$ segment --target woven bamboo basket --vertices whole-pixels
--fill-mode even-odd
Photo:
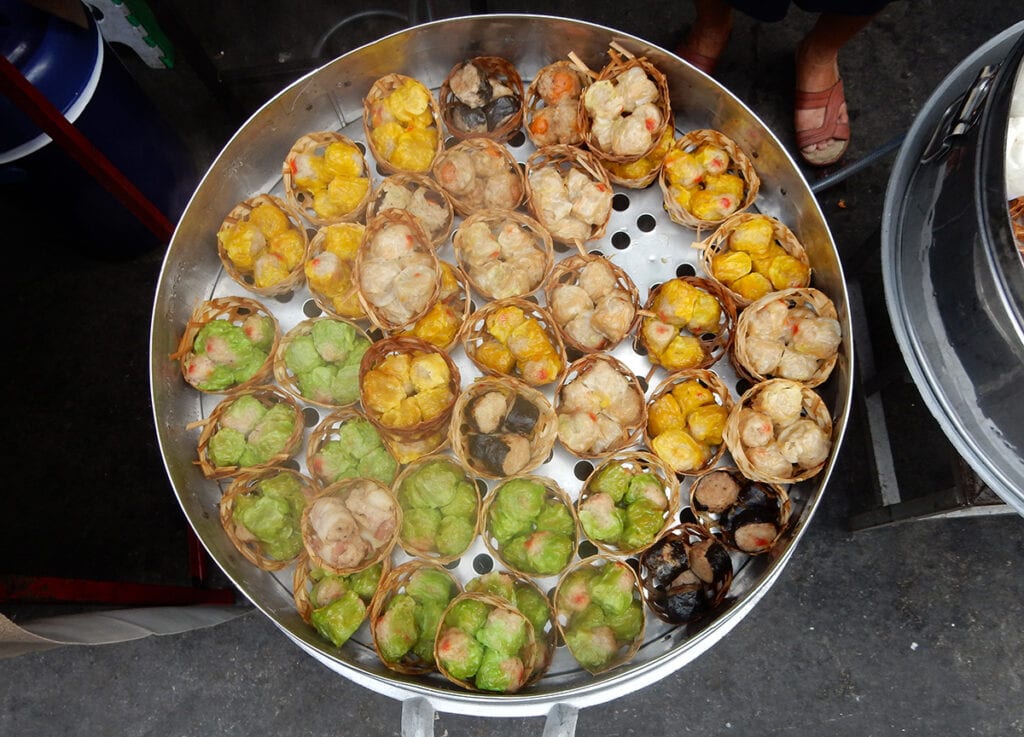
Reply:
[[[417,218],[435,250],[444,244],[451,233],[454,221],[454,208],[448,194],[432,179],[426,175],[406,173],[395,173],[382,180],[372,195],[366,214],[367,220],[372,219],[385,210],[394,207],[408,210]],[[430,219],[423,217],[422,210],[428,206],[437,208]],[[407,201],[404,205],[399,206],[393,203]]]
[[[406,593],[410,580],[415,573],[421,570],[435,571],[448,577],[452,583],[453,599],[462,593],[462,585],[456,577],[438,563],[420,559],[415,559],[400,565],[389,572],[383,579],[370,605],[370,619],[374,647],[380,660],[389,669],[400,674],[413,675],[429,673],[437,670],[436,662],[432,658],[428,660],[418,655],[411,650],[399,660],[390,660],[385,657],[379,646],[377,632],[386,613],[388,605],[396,595]]]
[[[307,624],[311,624],[311,617],[317,603],[310,599],[318,577],[335,575],[327,573],[311,564],[307,554],[303,552],[296,561],[292,581],[293,599],[298,613]],[[379,580],[383,580],[390,569],[390,560],[386,559],[380,562],[380,573]],[[369,613],[369,605],[373,598],[365,599],[361,598]],[[353,574],[349,574],[341,578],[348,579]]]
[[[611,349],[618,345],[637,325],[641,317],[641,309],[642,305],[637,287],[627,272],[611,260],[604,256],[589,253],[585,254],[573,254],[561,260],[556,264],[545,286],[545,301],[549,312],[555,320],[567,349],[583,354]],[[621,291],[633,309],[633,316],[624,331],[612,332],[595,328],[592,319],[590,325],[603,340],[595,346],[586,345],[574,338],[572,332],[566,329],[566,320],[561,320],[557,306],[557,294],[560,289],[567,286],[579,287],[581,283],[581,274],[585,266],[599,260],[606,264],[614,276],[614,285],[604,294],[610,294],[617,290]]]
[[[382,212],[368,222],[362,243],[356,255],[354,276],[360,302],[371,323],[385,332],[395,331],[413,324],[425,315],[437,298],[440,290],[441,274],[436,254],[418,220],[409,211],[390,209]],[[380,294],[396,301],[409,292],[405,285],[396,285],[397,279],[385,286],[369,288],[373,271],[382,264],[394,263],[411,265],[409,259],[414,259],[433,270],[433,282],[415,285],[420,288],[414,299],[408,296],[409,303],[401,302],[401,311],[393,307],[393,302],[383,302]],[[411,240],[407,250],[398,255],[391,246],[389,233],[396,229],[407,229]]]
[[[472,313],[466,323],[462,343],[467,357],[485,374],[490,376],[515,378],[533,386],[540,386],[558,382],[564,374],[568,362],[561,336],[553,319],[547,311],[532,301],[519,298],[510,298],[491,302]],[[557,373],[551,372],[535,376],[531,374],[524,375],[512,350],[488,330],[488,319],[505,308],[518,308],[530,320],[536,321],[542,329],[550,345],[552,354],[557,360],[559,365]],[[507,372],[498,369],[482,360],[490,344],[495,342],[499,343],[509,350],[513,363]]]
[[[341,409],[334,410],[323,418],[310,433],[306,446],[305,461],[309,474],[320,486],[325,487],[341,479],[339,477],[325,474],[317,458],[327,443],[339,440],[339,433],[344,425],[350,422],[366,422],[373,426],[375,432],[380,433],[361,410],[352,405]],[[393,483],[397,470],[396,466],[395,474],[388,478],[377,478],[376,480],[386,485]],[[386,439],[380,435],[382,446],[394,457]],[[360,477],[369,477],[364,473],[359,473]]]
[[[579,126],[583,133],[584,143],[601,161],[620,163],[627,163],[636,161],[650,154],[658,144],[664,131],[673,121],[667,76],[645,57],[637,57],[614,41],[608,51],[610,60],[596,76],[575,54],[570,54],[569,58],[582,72],[593,78],[593,82],[614,81],[621,75],[633,68],[640,68],[657,89],[658,95],[654,103],[658,108],[661,120],[652,131],[652,143],[647,149],[638,154],[621,154],[601,146],[593,132],[594,119],[586,104],[586,96],[581,97],[578,113]]]
[[[609,457],[596,466],[584,482],[576,502],[577,516],[580,520],[582,534],[594,544],[600,552],[612,556],[631,556],[639,554],[658,539],[676,522],[681,506],[679,483],[675,473],[656,455],[642,451],[626,451]],[[634,475],[642,473],[651,473],[661,482],[664,495],[663,525],[657,534],[645,545],[630,547],[598,539],[589,535],[580,512],[584,504],[593,494],[592,485],[606,469],[617,466],[624,468]]]
[[[758,398],[770,389],[795,387],[800,391],[802,399],[800,418],[813,421],[826,437],[831,451],[833,424],[827,405],[815,391],[801,384],[785,379],[771,379],[755,385],[745,392],[730,412],[723,435],[724,441],[736,465],[745,477],[766,483],[787,484],[806,480],[818,474],[824,467],[830,452],[818,463],[806,468],[792,464],[788,475],[780,473],[771,473],[760,470],[750,457],[752,451],[758,451],[762,448],[747,448],[742,441],[741,424],[741,414],[744,409],[757,407]],[[773,443],[785,428],[775,425]]]
[[[248,561],[262,570],[273,571],[281,570],[294,562],[302,551],[302,545],[298,546],[295,555],[286,559],[279,559],[272,557],[264,550],[260,540],[233,519],[235,504],[239,497],[259,492],[259,484],[266,480],[275,478],[280,475],[292,476],[299,481],[307,506],[320,490],[311,479],[297,471],[287,468],[270,467],[244,474],[235,479],[224,493],[219,505],[219,518],[227,536],[235,547]],[[299,524],[299,518],[294,523]]]
[[[705,143],[724,150],[728,155],[730,160],[726,172],[740,177],[744,183],[744,196],[737,206],[735,212],[746,210],[755,202],[760,186],[760,179],[749,157],[732,139],[718,131],[710,129],[698,129],[687,133],[677,140],[670,151],[693,152]],[[664,208],[672,220],[681,225],[700,231],[715,228],[728,218],[704,219],[696,216],[677,202],[671,191],[673,184],[669,175],[670,167],[663,165],[658,179],[663,195]]]
[[[315,280],[310,280],[307,273],[307,286],[316,305],[329,316],[352,320],[367,320],[368,318],[358,298],[358,290],[354,280],[354,255],[350,258],[342,258],[337,253],[348,274],[340,273],[337,281],[329,288],[321,288]],[[332,234],[341,231],[350,231],[353,238],[357,237],[361,241],[366,227],[360,223],[338,223],[321,227],[310,241],[307,259],[307,269],[311,268],[313,261],[329,250],[328,243]]]
[[[224,219],[217,233],[218,254],[226,273],[244,288],[260,296],[269,297],[287,294],[301,287],[305,278],[303,266],[308,257],[309,247],[309,239],[305,224],[296,210],[282,199],[268,194],[261,194],[243,201],[235,206]],[[274,284],[265,286],[257,286],[253,267],[242,268],[230,257],[224,243],[224,236],[240,223],[249,222],[253,210],[262,205],[268,205],[276,208],[284,214],[288,222],[288,230],[297,232],[301,238],[303,257],[288,271],[286,275]],[[270,238],[265,248],[270,249]]]
[[[432,175],[449,197],[457,214],[468,216],[481,209],[498,209],[515,210],[522,204],[526,190],[525,176],[517,161],[505,146],[491,139],[477,137],[461,141],[441,152],[433,164]]]
[[[330,216],[319,215],[314,205],[314,193],[298,185],[295,180],[296,170],[295,157],[302,155],[323,156],[323,150],[332,143],[344,143],[354,148],[360,152],[364,150],[363,145],[338,132],[328,131],[317,131],[302,136],[292,146],[281,169],[286,199],[293,209],[301,214],[311,223],[318,226],[339,222],[354,222],[363,218],[372,191],[372,178],[365,158],[361,156],[360,176],[368,179],[366,191],[355,207],[346,212]]]
[[[630,368],[612,355],[603,353],[590,353],[570,364],[555,390],[554,403],[556,414],[559,418],[559,440],[568,451],[580,458],[591,459],[605,458],[635,443],[641,436],[646,425],[645,391],[638,378]],[[597,394],[596,404],[602,407],[596,411],[580,408],[575,411],[599,417],[603,416],[619,425],[620,431],[619,439],[599,451],[592,447],[574,447],[568,444],[562,426],[562,420],[575,413],[567,411],[566,403],[567,395],[577,381],[581,382],[601,362],[611,368],[615,374],[623,379],[635,403],[636,412],[631,421],[625,422],[612,416],[612,412],[624,399],[613,402],[607,407],[603,406],[606,395]]]
[[[761,214],[740,212],[723,221],[716,230],[704,240],[693,245],[702,250],[701,259],[702,270],[710,278],[723,286],[740,310],[754,301],[737,292],[715,276],[714,261],[715,257],[730,252],[729,239],[738,226],[757,218],[765,218],[772,222],[774,241],[784,251],[805,266],[807,270],[806,277],[801,283],[790,283],[782,286],[786,288],[808,287],[811,279],[811,268],[805,248],[796,236],[785,224],[773,217]]]
[[[710,474],[695,480],[691,486],[689,493],[689,506],[700,523],[725,545],[732,550],[736,550],[752,555],[770,552],[786,530],[792,510],[792,504],[785,486],[777,483],[760,483],[761,491],[774,502],[778,517],[777,534],[759,550],[743,550],[737,544],[730,531],[723,526],[723,521],[736,506],[742,506],[740,500],[724,509],[710,509],[699,501],[700,487],[701,483],[710,483],[712,479]],[[736,466],[722,466],[713,470],[715,474],[721,473],[729,476],[739,485],[741,489],[755,483],[744,476]]]
[[[517,575],[531,577],[543,577],[560,574],[568,567],[578,548],[580,538],[578,521],[571,498],[553,479],[537,475],[519,474],[500,483],[485,498],[482,511],[482,538],[490,554],[507,569]],[[558,504],[565,507],[573,521],[572,549],[561,570],[555,573],[524,569],[512,564],[505,555],[501,545],[491,530],[495,502],[504,483],[513,480],[526,480],[542,485],[545,490],[545,504]]]
[[[279,323],[270,311],[261,302],[243,297],[229,296],[205,301],[197,305],[184,329],[176,350],[169,359],[179,361],[183,377],[187,383],[201,392],[211,394],[225,394],[250,388],[264,383],[272,374],[274,356],[281,338]],[[197,357],[194,344],[199,333],[206,324],[214,320],[225,320],[235,326],[242,327],[246,321],[253,317],[269,320],[273,328],[273,340],[268,350],[266,360],[253,375],[228,387],[216,390],[200,388],[197,383],[202,381],[194,370]]]
[[[451,136],[459,140],[480,137],[503,143],[508,141],[522,126],[524,112],[523,107],[524,91],[522,79],[514,65],[505,58],[493,56],[478,56],[456,64],[448,73],[438,92],[438,101],[446,130]],[[496,127],[481,131],[477,130],[466,130],[460,127],[455,119],[454,108],[460,102],[452,90],[451,83],[453,75],[466,64],[471,64],[479,69],[486,80],[494,80],[503,87],[509,89],[516,109],[506,120]]]
[[[579,99],[591,78],[569,60],[558,60],[541,68],[527,87],[524,119],[526,135],[536,147],[560,144],[577,146],[583,143],[583,136],[578,117]],[[552,132],[546,123],[542,128],[538,123],[538,115],[544,116],[543,110],[554,108],[559,105],[569,106],[567,118],[573,123],[567,130]]]
[[[293,342],[302,337],[310,335],[315,324],[320,321],[327,320],[348,325],[355,331],[356,338],[369,342],[370,338],[365,331],[354,322],[340,318],[322,316],[304,320],[292,327],[281,339],[274,357],[273,368],[275,378],[279,385],[287,392],[303,402],[330,409],[335,409],[353,405],[359,400],[357,396],[350,401],[335,403],[318,398],[304,395],[299,382],[299,378],[288,365],[287,360],[288,351]]]
[[[649,419],[651,408],[655,402],[667,394],[671,393],[674,388],[687,381],[695,381],[710,392],[713,396],[715,404],[722,407],[728,412],[733,408],[733,401],[728,387],[715,371],[705,369],[689,369],[672,373],[659,384],[651,394],[647,404]],[[663,458],[661,460],[676,473],[694,476],[701,476],[711,471],[722,458],[727,448],[724,440],[720,443],[709,445],[709,453],[704,463],[694,468],[675,468],[671,462]],[[650,423],[644,427],[643,444],[657,456],[653,443],[654,437],[650,432]],[[684,416],[682,429],[689,432]]]
[[[296,455],[302,445],[304,426],[301,408],[291,395],[272,385],[261,385],[234,393],[219,403],[206,419],[188,425],[189,429],[201,427],[197,448],[198,464],[205,478],[212,479],[220,479],[232,477],[244,472],[253,472],[268,467],[281,465]],[[234,466],[216,466],[210,455],[210,441],[223,426],[221,421],[233,403],[243,396],[251,396],[267,409],[279,404],[285,404],[293,411],[294,429],[286,441],[281,451],[262,463],[244,467]]]
[[[573,616],[575,612],[568,606],[569,600],[567,593],[577,571],[587,568],[598,568],[608,565],[613,565],[621,568],[623,575],[628,575],[632,581],[634,603],[644,601],[639,579],[633,568],[627,563],[605,555],[598,554],[584,559],[563,573],[557,585],[553,596],[556,620],[561,638],[568,644],[572,641],[568,635],[572,632]],[[601,664],[580,665],[593,674],[602,673],[629,661],[634,657],[643,643],[647,619],[643,617],[638,632],[632,640],[619,642],[614,657]]]
[[[305,549],[311,564],[333,574],[342,575],[353,573],[388,559],[396,543],[402,522],[401,509],[390,488],[370,479],[352,478],[336,482],[324,488],[308,503],[301,520],[302,533]],[[353,536],[367,543],[360,560],[347,561],[332,562],[323,557],[318,546],[319,539],[310,519],[311,511],[318,501],[331,497],[346,501],[354,491],[362,488],[368,488],[387,496],[393,515],[391,521],[395,525],[387,540],[376,546],[366,537],[370,534],[360,525],[360,531]]]
[[[539,628],[537,622],[531,620],[537,641],[537,654],[533,671],[524,685],[527,686],[540,680],[549,670],[557,645],[558,634],[554,616],[554,611],[548,594],[531,578],[507,571],[493,571],[487,574],[473,578],[465,586],[467,592],[482,592],[510,600],[516,607],[521,609],[520,599],[527,590],[534,597],[544,600],[547,606],[547,619]],[[496,577],[502,580],[498,586],[490,586],[483,582]],[[509,599],[507,594],[510,590],[513,598]]]
[[[678,569],[692,573],[690,562],[691,551],[694,547],[710,543],[722,544],[710,531],[700,524],[684,523],[667,530],[660,538],[657,545],[648,549],[648,553],[640,557],[639,576],[646,605],[658,618],[670,624],[684,624],[669,609],[664,600],[668,593],[658,573],[668,565],[662,554],[663,546],[671,549],[681,557],[669,559],[678,562]],[[688,585],[698,587],[704,596],[704,617],[723,603],[733,580],[734,571],[731,563],[723,572],[721,578],[714,576],[712,581],[705,581],[693,573],[693,579]],[[686,620],[686,624],[694,620]]]
[[[448,426],[453,408],[461,389],[461,372],[447,352],[417,338],[401,336],[382,339],[371,345],[363,357],[360,368],[360,397],[364,413],[369,420],[389,437],[407,440],[418,440]],[[432,417],[404,426],[393,426],[384,419],[384,413],[375,409],[379,404],[372,395],[372,390],[367,384],[367,375],[379,367],[384,360],[393,355],[406,355],[412,357],[436,354],[442,358],[449,373],[447,401],[442,411]]]
[[[473,538],[461,550],[443,553],[434,545],[417,545],[415,541],[407,539],[405,527],[400,533],[398,542],[405,552],[414,557],[424,558],[443,565],[459,559],[480,532],[481,504],[476,481],[464,466],[455,458],[442,454],[432,454],[417,459],[405,467],[394,482],[393,488],[399,503],[403,508],[403,519],[408,521],[410,510],[404,502],[404,489],[411,479],[428,466],[435,463],[444,464],[457,474],[461,476],[461,480],[472,485],[477,496],[475,508],[472,517]]]
[[[363,101],[363,125],[365,137],[371,153],[379,169],[385,174],[405,173],[410,174],[426,174],[443,147],[443,138],[441,134],[441,112],[437,102],[427,87],[414,78],[391,72],[379,78],[374,82]],[[374,131],[386,121],[381,116],[385,99],[406,83],[414,83],[420,86],[428,104],[431,123],[424,128],[434,131],[433,155],[422,168],[402,166],[394,161],[393,151],[387,155],[375,142]]]
[[[714,297],[720,305],[721,313],[717,332],[697,335],[691,332],[684,326],[676,328],[678,335],[693,335],[701,340],[702,350],[704,358],[695,365],[685,368],[710,368],[723,356],[727,354],[734,339],[736,316],[735,304],[730,294],[723,286],[711,280],[693,276],[675,277],[675,280],[685,282]],[[657,316],[653,308],[665,283],[651,288],[644,312],[640,327],[637,331],[635,344],[643,349],[653,366],[661,366],[669,371],[680,370],[681,367],[665,365],[652,350],[644,331],[651,320],[656,320]]]
[[[546,212],[543,199],[531,185],[532,177],[541,169],[550,167],[556,170],[564,182],[572,170],[578,171],[594,182],[607,193],[607,213],[601,222],[589,224],[589,235],[581,240],[585,242],[598,240],[604,236],[612,210],[611,206],[613,191],[607,172],[594,154],[579,147],[563,145],[554,145],[537,149],[526,161],[527,205],[534,218],[549,231],[555,242],[581,247],[580,240],[576,235],[562,227]]]
[[[510,210],[483,209],[464,219],[452,240],[457,262],[474,290],[489,301],[517,297],[524,298],[536,292],[545,284],[554,264],[553,240],[547,229],[534,219],[524,214]],[[504,257],[502,250],[502,234],[507,229],[526,234],[532,242],[534,251],[527,256]],[[494,240],[478,245],[471,242],[469,234],[477,229],[478,223],[485,226]],[[520,273],[532,276],[521,284],[514,278]],[[500,270],[490,272],[495,266]]]
[[[770,378],[794,378],[775,372],[759,372],[751,344],[751,338],[757,336],[757,317],[777,301],[786,306],[787,311],[798,309],[810,310],[815,316],[833,320],[838,320],[836,308],[830,298],[819,290],[812,288],[794,288],[771,293],[745,308],[737,320],[736,331],[731,353],[732,362],[738,374],[755,384]],[[828,379],[838,360],[838,348],[827,357],[818,359],[818,367],[810,378],[799,380],[810,388],[818,386]],[[787,337],[793,334],[787,329]]]
[[[461,629],[449,621],[449,614],[459,603],[470,600],[486,606],[488,619],[494,611],[505,613],[505,621],[518,620],[526,632],[525,641],[516,655],[523,666],[523,681],[500,693],[508,694],[515,693],[528,684],[536,669],[539,653],[539,649],[535,631],[529,619],[516,608],[514,604],[503,598],[479,592],[464,592],[451,601],[442,616],[435,642],[435,660],[439,672],[450,681],[470,691],[493,693],[477,686],[474,680],[457,677],[444,665],[444,643],[453,630]],[[475,633],[462,631],[465,635],[472,638]]]
[[[475,432],[472,426],[470,414],[473,401],[491,392],[498,392],[506,398],[506,407],[510,408],[518,395],[538,408],[538,418],[529,437],[530,449],[529,459],[519,472],[527,473],[536,469],[551,456],[557,435],[557,418],[552,405],[540,391],[518,380],[499,377],[481,377],[468,386],[457,399],[453,410],[449,435],[453,451],[462,464],[477,476],[493,480],[505,478],[505,474],[492,472],[479,459],[475,459],[470,451],[470,436]]]
[[[460,342],[464,327],[471,313],[473,305],[470,283],[464,272],[458,267],[441,260],[439,264],[442,274],[438,297],[427,313],[413,325],[391,333],[394,337],[403,335],[419,338],[443,350],[449,350]],[[450,332],[437,330],[438,325],[451,323],[453,328]]]

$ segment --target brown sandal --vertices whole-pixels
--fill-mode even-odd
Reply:
[[[806,92],[797,90],[795,94],[795,109],[799,111],[825,109],[822,125],[814,129],[796,130],[796,144],[803,159],[809,164],[816,166],[826,166],[837,162],[846,152],[851,135],[849,124],[839,122],[841,108],[846,99],[841,78],[831,88],[818,92]],[[820,150],[804,151],[807,147],[830,140],[835,143]]]
[[[719,59],[715,57],[708,56],[681,46],[677,51],[677,55],[698,69],[709,75],[712,75]]]

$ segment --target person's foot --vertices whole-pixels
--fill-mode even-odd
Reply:
[[[722,17],[704,17],[699,15],[683,40],[677,47],[676,54],[707,74],[712,74],[719,58],[724,51],[732,29],[732,21],[731,14],[727,13]]]
[[[813,165],[824,166],[832,164],[839,160],[847,149],[850,138],[849,120],[843,87],[839,73],[837,55],[833,53],[822,54],[802,43],[797,51],[794,123],[799,151],[804,160]]]

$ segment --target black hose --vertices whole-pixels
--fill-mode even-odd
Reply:
[[[899,149],[906,137],[905,133],[894,138],[888,142],[870,152],[861,159],[825,177],[811,185],[811,190],[815,194],[825,191],[876,162],[893,151]]]

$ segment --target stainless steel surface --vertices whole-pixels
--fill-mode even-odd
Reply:
[[[791,488],[795,522],[772,554],[755,558],[735,557],[739,569],[728,601],[715,619],[697,631],[668,626],[649,615],[648,638],[633,662],[596,677],[579,668],[565,649],[560,647],[548,676],[522,694],[503,696],[465,692],[438,677],[403,677],[384,668],[374,653],[366,625],[340,652],[330,649],[297,615],[290,594],[290,569],[271,575],[248,565],[222,533],[216,513],[222,487],[203,478],[194,464],[196,437],[185,426],[207,415],[218,399],[202,395],[183,384],[177,364],[168,359],[196,302],[240,290],[221,270],[213,238],[222,217],[237,202],[259,192],[280,192],[280,164],[295,138],[312,130],[333,129],[361,139],[361,98],[377,78],[390,71],[410,74],[436,90],[453,64],[469,56],[488,54],[511,58],[526,81],[541,67],[574,51],[595,70],[604,65],[610,40],[616,40],[638,55],[645,55],[668,75],[678,131],[710,127],[724,131],[751,154],[763,182],[756,207],[785,221],[807,246],[816,284],[833,298],[845,333],[840,360],[831,379],[819,389],[833,413],[836,451],[844,434],[850,402],[853,353],[844,279],[836,249],[821,212],[804,178],[776,138],[750,110],[714,81],[664,51],[634,37],[592,24],[548,17],[516,15],[457,18],[413,28],[347,54],[289,86],[257,112],[232,138],[204,177],[183,216],[165,259],[154,305],[151,344],[152,406],[165,465],[184,512],[214,559],[241,591],[301,648],[329,668],[370,689],[403,700],[426,698],[437,710],[487,716],[543,715],[559,704],[576,708],[604,702],[654,683],[699,656],[728,633],[748,614],[782,573],[819,502],[835,460],[835,451],[820,476]],[[645,296],[651,286],[675,275],[677,267],[697,268],[696,234],[671,222],[663,210],[657,186],[640,191],[617,190],[628,198],[628,206],[613,213],[605,239],[591,244],[627,269]],[[577,460],[559,448],[553,460],[540,469],[574,496],[580,484],[574,471]],[[312,302],[304,290],[288,301],[264,301],[286,329],[306,316]],[[641,374],[648,372],[647,360],[633,352],[626,341],[614,354]],[[464,580],[474,576],[473,557],[486,552],[479,540],[454,570]],[[454,354],[466,384],[477,374],[460,350]],[[737,378],[725,360],[714,367],[734,387]],[[528,143],[511,149],[518,161],[524,162],[533,149]],[[614,234],[628,234],[630,244],[621,250],[610,245]],[[439,255],[451,259],[451,245],[446,243]]]
[[[951,443],[989,488],[1014,509],[1024,515],[1024,275],[1024,270],[1010,231],[1006,205],[1004,150],[1009,99],[1021,56],[1008,58],[1024,34],[1024,23],[1019,23],[988,41],[956,67],[922,108],[899,154],[888,185],[882,223],[882,261],[886,300],[897,340],[919,391]],[[968,122],[954,130],[948,127],[949,110],[961,110],[960,97],[978,100]],[[936,130],[950,134],[933,145]],[[999,67],[997,77],[986,76],[987,67]]]

